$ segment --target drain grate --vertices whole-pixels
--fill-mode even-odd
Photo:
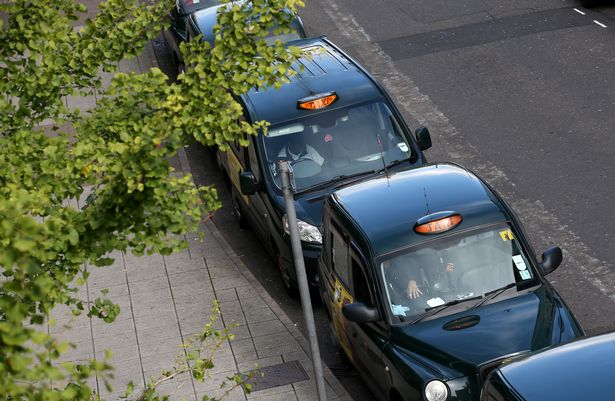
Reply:
[[[252,384],[252,392],[281,386],[302,381],[310,379],[309,377],[304,369],[297,360],[265,367],[257,369],[244,373],[244,376],[252,375],[252,377],[247,379],[247,383]]]

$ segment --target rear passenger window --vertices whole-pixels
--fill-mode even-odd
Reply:
[[[361,267],[358,261],[353,257],[351,260],[352,266],[353,288],[353,296],[355,301],[362,302],[369,306],[373,306],[373,301],[371,295],[367,278],[364,271]]]
[[[333,269],[337,274],[342,282],[347,286],[349,285],[348,247],[348,243],[336,230],[332,228],[331,233],[331,242],[332,246],[331,253],[331,257]]]

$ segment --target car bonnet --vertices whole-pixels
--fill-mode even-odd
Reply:
[[[570,339],[559,336],[560,328],[558,306],[551,289],[542,287],[535,291],[476,308],[404,326],[393,327],[390,345],[427,365],[445,367],[440,371],[444,376],[465,375],[478,373],[482,365],[506,356],[540,349]],[[465,327],[451,329],[455,322],[467,316],[474,323]]]

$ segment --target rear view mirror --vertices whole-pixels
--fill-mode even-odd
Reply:
[[[354,302],[356,303],[347,304],[343,306],[342,311],[343,315],[350,321],[357,323],[362,323],[375,322],[381,320],[380,315],[376,307],[369,306],[361,302]]]
[[[540,262],[540,266],[544,275],[546,275],[552,272],[561,264],[563,257],[561,248],[557,247],[551,247],[544,251],[542,255],[542,261]]]
[[[432,141],[431,140],[429,131],[426,127],[422,126],[418,128],[417,128],[415,132],[416,139],[418,143],[421,150],[425,150],[429,149],[432,145]]]
[[[184,12],[183,8],[181,7],[180,0],[176,0],[175,10],[179,16],[185,16],[186,14]]]
[[[246,171],[239,173],[239,181],[241,193],[244,195],[251,195],[257,192],[258,188],[258,184],[256,179],[253,173],[249,171]]]

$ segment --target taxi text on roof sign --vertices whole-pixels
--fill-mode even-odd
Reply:
[[[429,221],[423,222],[423,219],[419,219],[415,227],[415,231],[420,234],[435,234],[444,232],[449,230],[455,227],[461,223],[462,219],[461,215],[457,214],[453,214],[445,217]]]
[[[316,110],[328,107],[330,105],[335,102],[339,98],[335,92],[329,92],[327,93],[323,93],[303,98],[298,100],[298,108],[303,109],[312,110]]]

